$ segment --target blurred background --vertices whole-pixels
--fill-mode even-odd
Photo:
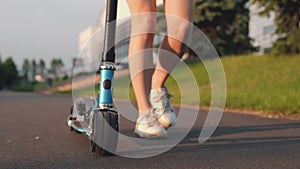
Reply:
[[[276,1],[260,0],[228,0],[224,1],[206,0],[195,0],[195,6],[194,25],[204,32],[211,41],[219,55],[224,66],[228,85],[227,108],[240,109],[263,110],[284,114],[291,114],[300,113],[300,98],[299,94],[300,72],[297,67],[300,62],[300,1],[294,0],[280,0]],[[0,90],[8,90],[33,92],[70,93],[70,87],[74,65],[80,66],[82,72],[94,72],[90,70],[92,63],[99,64],[99,58],[98,43],[87,43],[90,39],[104,24],[105,0],[96,0],[84,1],[74,0],[54,1],[46,0],[42,1],[36,0],[19,1],[15,0],[0,0],[0,20],[1,24],[0,35]],[[206,83],[205,69],[193,51],[187,50],[184,59],[190,65],[193,72],[197,74],[201,73],[201,78],[197,79],[200,89],[203,105],[210,106],[210,85]],[[130,15],[125,1],[119,1],[118,18],[123,18]],[[120,55],[127,55],[128,41],[117,49]],[[157,2],[159,12],[163,12],[162,0]],[[128,28],[128,22],[118,23],[119,27]],[[158,23],[158,29],[165,30],[162,25]],[[171,87],[173,83],[172,79],[167,82]],[[68,87],[57,89],[67,85]]]

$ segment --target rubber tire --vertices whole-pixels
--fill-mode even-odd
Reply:
[[[105,156],[112,155],[116,151],[118,140],[119,122],[118,118],[118,113],[110,110],[109,112],[108,110],[104,111],[96,110],[94,113],[92,125],[92,129],[93,129],[91,136],[91,150],[92,152],[101,156]],[[110,132],[109,128],[105,127],[104,123],[104,119],[113,129],[117,132]],[[109,150],[112,150],[112,153],[99,146],[99,145],[103,145],[105,147],[109,147]]]

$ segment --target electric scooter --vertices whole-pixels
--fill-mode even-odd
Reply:
[[[102,56],[102,60],[99,69],[100,74],[99,89],[98,96],[94,99],[92,99],[93,103],[93,107],[86,111],[85,101],[81,98],[76,99],[71,109],[70,115],[67,121],[69,127],[71,131],[76,131],[82,133],[87,136],[91,143],[91,152],[101,155],[100,156],[113,154],[116,150],[117,145],[118,141],[119,121],[119,114],[113,107],[113,85],[115,66],[115,44],[116,24],[117,8],[118,0],[107,0],[106,11],[105,27],[104,42],[104,46]]]

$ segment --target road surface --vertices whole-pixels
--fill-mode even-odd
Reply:
[[[91,153],[89,149],[89,142],[83,135],[70,132],[66,124],[69,108],[72,102],[71,96],[65,95],[46,95],[31,93],[0,92],[0,169],[13,169],[18,168],[22,169],[39,168],[44,169],[63,168],[76,169],[125,168],[131,169],[148,168],[162,169],[169,168],[187,169],[192,168],[240,168],[244,169],[249,168],[268,168],[273,169],[290,168],[288,169],[300,168],[300,121],[281,119],[270,119],[257,116],[234,113],[224,113],[221,123],[211,138],[203,144],[198,144],[197,140],[203,124],[205,111],[201,111],[193,128],[181,143],[169,151],[160,155],[148,158],[140,159],[134,159],[116,156],[112,156],[101,158]],[[134,124],[121,119],[121,132],[131,135],[133,131]]]

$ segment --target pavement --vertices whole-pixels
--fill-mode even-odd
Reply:
[[[300,120],[277,119],[267,118],[259,116],[236,113],[225,112],[219,125],[212,137],[203,144],[199,144],[197,140],[201,131],[207,112],[204,110],[200,110],[195,123],[192,129],[184,139],[176,146],[170,150],[160,155],[147,158],[138,159],[115,156],[100,157],[90,152],[89,142],[87,138],[81,134],[70,131],[66,124],[66,120],[69,113],[69,108],[72,103],[72,97],[68,95],[46,95],[34,93],[17,93],[6,91],[0,93],[0,169],[29,169],[33,168],[50,169],[56,168],[83,169],[120,168],[153,168],[157,169],[174,168],[184,169],[197,168],[238,168],[281,169],[283,168],[294,169],[300,168]],[[122,117],[120,124],[120,131],[129,136],[133,136],[134,123],[129,122]],[[120,102],[120,109],[127,112],[127,105],[131,103]],[[190,109],[186,108],[185,113],[189,113]]]

